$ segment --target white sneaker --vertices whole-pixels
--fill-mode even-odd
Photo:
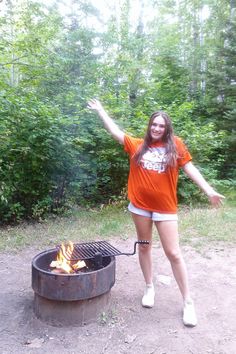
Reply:
[[[193,327],[197,325],[197,319],[194,305],[193,301],[186,301],[184,305],[183,312],[183,322],[185,326]]]
[[[142,298],[142,305],[143,307],[152,308],[154,305],[154,301],[155,293],[154,286],[152,285],[146,285],[145,292],[144,291],[144,296]]]

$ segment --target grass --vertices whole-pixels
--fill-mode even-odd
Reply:
[[[181,210],[179,214],[179,227],[181,238],[181,242],[192,246],[197,249],[201,249],[207,247],[211,244],[221,244],[236,245],[236,207],[230,206],[225,206],[219,209],[202,208],[187,210]]]
[[[64,241],[83,242],[95,240],[105,240],[117,238],[126,239],[131,237],[135,238],[136,234],[134,226],[130,216],[125,207],[110,206],[99,210],[78,210],[73,212],[70,216],[57,218],[51,218],[41,223],[25,223],[14,226],[4,227],[0,229],[0,251],[5,251],[20,250],[31,246],[35,246],[41,249],[54,247]],[[220,243],[228,246],[235,245],[236,237],[236,206],[225,206],[220,209],[200,208],[194,209],[183,207],[179,211],[179,229],[181,237],[181,243],[189,245],[199,249],[215,245]]]

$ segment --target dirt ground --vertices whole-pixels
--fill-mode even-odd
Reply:
[[[141,307],[140,302],[143,291],[143,279],[139,268],[137,256],[116,256],[116,281],[111,291],[110,310],[93,323],[82,327],[67,327],[61,328],[49,326],[35,317],[33,310],[33,291],[31,287],[31,261],[34,256],[44,250],[29,248],[16,254],[2,253],[0,260],[0,354],[30,353],[35,354],[47,353],[54,354],[58,353],[107,354],[131,353],[144,354],[168,354],[172,353],[183,354],[204,354],[208,353],[221,354],[236,354],[236,297],[235,293],[236,277],[235,267],[236,249],[217,247],[201,254],[188,247],[183,248],[186,262],[188,266],[191,286],[195,301],[198,315],[198,325],[194,328],[187,328],[183,326],[181,317],[182,313],[182,301],[168,262],[161,249],[158,244],[154,246],[154,262],[156,297],[155,308],[147,309]],[[134,240],[115,240],[109,242],[124,252],[132,250]]]

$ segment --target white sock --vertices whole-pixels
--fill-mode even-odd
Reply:
[[[149,288],[153,288],[154,287],[153,283],[150,283],[145,285],[147,286],[145,287]]]

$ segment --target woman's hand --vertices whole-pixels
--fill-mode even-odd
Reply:
[[[87,108],[94,110],[98,112],[104,110],[103,107],[99,101],[100,100],[94,99],[92,99],[89,101],[88,102]]]
[[[226,198],[222,195],[218,193],[214,190],[211,191],[211,192],[207,194],[208,198],[210,202],[213,207],[220,207],[222,204],[223,203],[223,199],[225,199]]]
[[[124,144],[124,138],[125,134],[124,133],[109,116],[105,110],[104,109],[101,103],[96,99],[92,99],[88,101],[88,103],[87,108],[93,110],[97,112],[104,125],[105,129],[112,135],[114,139],[118,141],[120,144]]]

